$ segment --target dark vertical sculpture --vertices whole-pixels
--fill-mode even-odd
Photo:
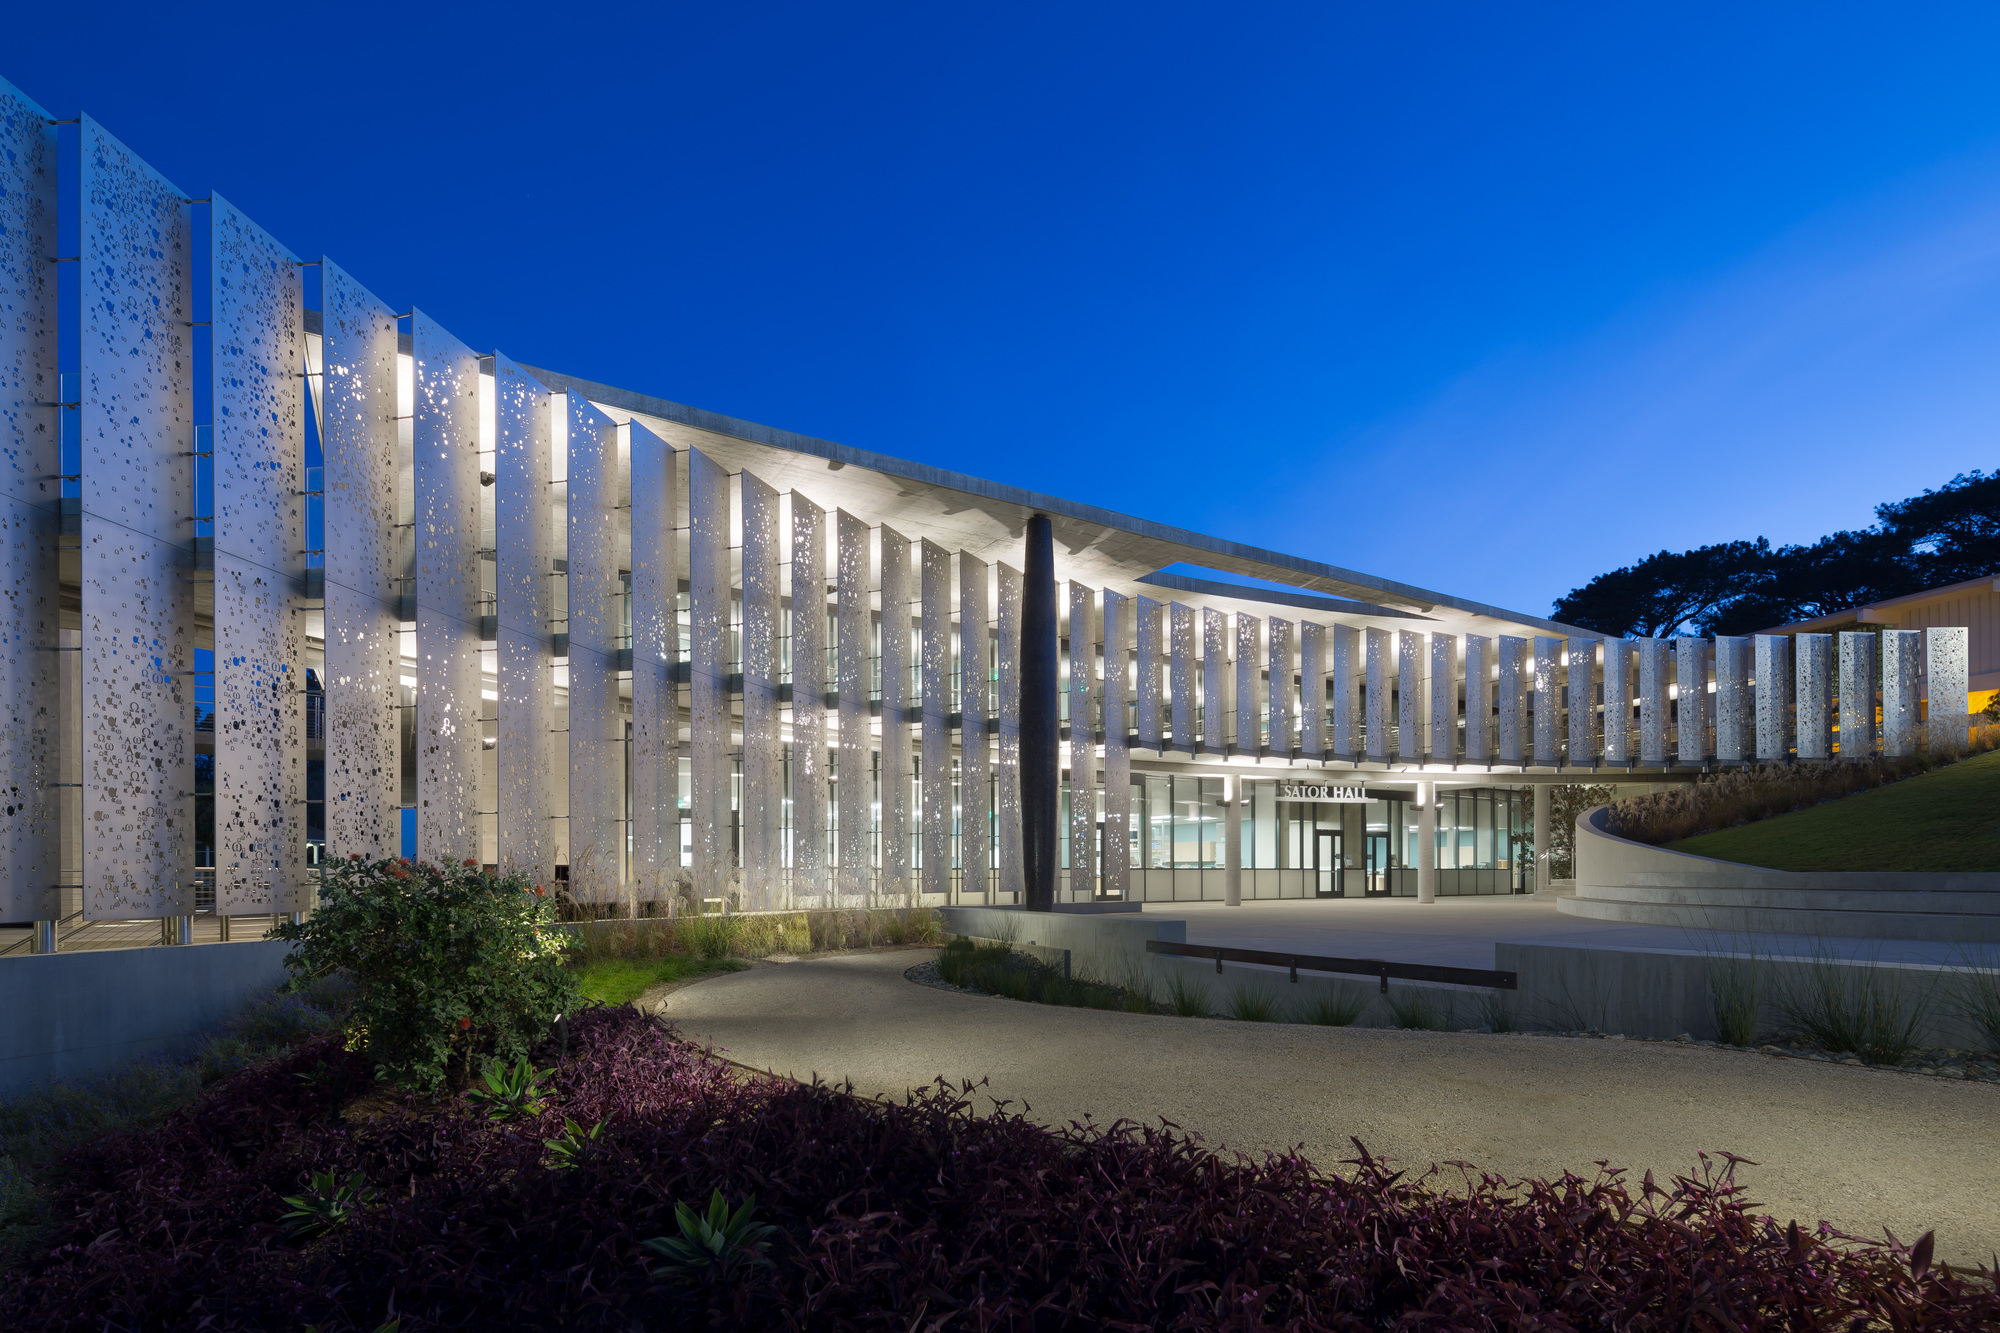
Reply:
[[[1058,716],[1058,625],[1051,522],[1047,516],[1037,514],[1026,524],[1022,621],[1020,721],[1020,770],[1022,837],[1026,909],[1053,911],[1057,853],[1056,847],[1059,794]]]

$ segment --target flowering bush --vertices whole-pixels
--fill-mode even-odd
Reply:
[[[1161,1127],[1041,1127],[1017,1114],[974,1112],[974,1088],[939,1086],[896,1106],[739,1072],[630,1009],[594,1009],[576,1021],[539,1118],[489,1122],[458,1102],[354,1126],[322,1086],[295,1077],[322,1060],[361,1064],[330,1035],[236,1076],[158,1130],[94,1143],[72,1157],[50,1243],[0,1282],[0,1327],[45,1330],[370,1330],[393,1318],[404,1329],[948,1328],[953,1329],[1984,1329],[2000,1320],[1990,1274],[1950,1272],[1932,1262],[1932,1242],[1865,1244],[1752,1214],[1726,1155],[1664,1185],[1617,1174],[1514,1182],[1474,1173],[1441,1180],[1398,1171],[1364,1153],[1331,1174],[1292,1154],[1248,1162]],[[764,1259],[729,1285],[662,1278],[648,1240],[678,1232],[678,1202],[714,1198],[754,1196]],[[287,1198],[358,1173],[383,1189],[322,1239],[307,1241],[286,1229]],[[552,1158],[549,1139],[588,1122],[602,1125],[588,1153]]]
[[[369,862],[354,859],[326,870],[318,910],[302,924],[284,924],[274,933],[295,945],[285,962],[297,987],[334,974],[351,976],[356,989],[345,1029],[351,1045],[374,1064],[378,1076],[417,1091],[435,1091],[456,1061],[458,1076],[469,1079],[476,1056],[491,1056],[510,1063],[524,1058],[557,1018],[580,1007],[581,1001],[563,955],[567,936],[555,921],[553,900],[519,876],[500,876],[471,862],[448,866],[400,859]]]

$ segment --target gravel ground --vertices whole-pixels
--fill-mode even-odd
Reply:
[[[1350,1136],[1414,1169],[1460,1160],[1511,1176],[1594,1173],[1596,1161],[1665,1177],[1694,1170],[1701,1152],[1731,1151],[1758,1164],[1739,1173],[1760,1212],[1876,1237],[1885,1226],[1906,1240],[1935,1227],[1940,1257],[1959,1262],[1988,1258],[2000,1244],[2000,1085],[1683,1043],[1236,1023],[1028,1004],[910,984],[908,951],[769,966],[707,980],[664,997],[657,1007],[689,1036],[712,1041],[736,1061],[795,1077],[851,1078],[861,1092],[893,1096],[938,1077],[989,1079],[987,1091],[1046,1122],[1165,1118],[1214,1142],[1247,1153],[1296,1147],[1328,1167],[1352,1155]]]

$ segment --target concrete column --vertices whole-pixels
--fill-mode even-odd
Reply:
[[[1538,782],[1533,789],[1533,851],[1534,889],[1538,892],[1547,887],[1549,858],[1552,851],[1550,785]]]
[[[1242,897],[1241,811],[1243,792],[1241,778],[1226,774],[1222,779],[1225,808],[1225,904],[1231,906],[1241,906]]]
[[[1415,791],[1419,807],[1417,873],[1417,896],[1420,904],[1434,903],[1436,898],[1436,784],[1431,782],[1419,782]]]

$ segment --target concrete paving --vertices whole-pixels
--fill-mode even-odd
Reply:
[[[1680,951],[1730,947],[1732,937],[1676,927],[1605,922],[1559,913],[1554,900],[1522,896],[1446,897],[1426,906],[1412,899],[1254,900],[1234,908],[1211,902],[1145,904],[1144,915],[1186,920],[1189,943],[1477,968],[1495,967],[1495,942],[1602,948]],[[1767,952],[1809,955],[1818,943],[1839,954],[1899,962],[1952,963],[1964,950],[1946,942],[1827,940],[1775,935],[1756,937],[1757,947]],[[1984,956],[2000,956],[2000,946],[1972,946]]]
[[[659,1009],[688,1036],[713,1042],[733,1060],[793,1077],[849,1078],[865,1093],[897,1096],[936,1077],[990,1079],[989,1095],[1028,1106],[1040,1122],[1166,1118],[1212,1142],[1249,1153],[1297,1147],[1329,1169],[1352,1154],[1349,1136],[1413,1169],[1458,1159],[1511,1176],[1593,1173],[1599,1159],[1662,1179],[1694,1169],[1699,1151],[1731,1150],[1760,1164],[1741,1171],[1759,1211],[1808,1224],[1824,1219],[1853,1234],[1878,1235],[1885,1226],[1907,1240],[1934,1227],[1941,1257],[1965,1263],[2000,1249],[2000,1086],[1679,1045],[1541,1036],[1479,1035],[1262,1025],[1050,1007],[918,987],[901,974],[929,954],[907,951],[772,966],[715,978],[666,996]]]

